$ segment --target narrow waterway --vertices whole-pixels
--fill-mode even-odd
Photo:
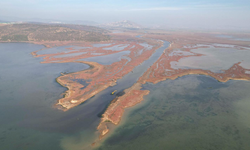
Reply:
[[[170,43],[166,41],[163,41],[163,46],[157,49],[148,60],[146,60],[140,65],[134,68],[132,72],[129,73],[122,78],[117,81],[117,85],[110,87],[96,95],[82,104],[69,111],[71,111],[75,113],[75,115],[81,117],[82,122],[81,126],[84,126],[87,130],[92,132],[93,133],[97,133],[93,135],[83,134],[84,133],[88,132],[86,131],[81,134],[77,133],[78,134],[77,139],[74,138],[77,136],[73,136],[69,138],[67,138],[62,142],[64,145],[65,149],[72,149],[74,146],[76,150],[77,149],[84,146],[89,144],[90,140],[86,143],[85,139],[92,139],[92,140],[98,137],[99,133],[96,130],[101,118],[100,117],[110,103],[116,96],[116,95],[109,94],[115,90],[117,90],[117,93],[122,92],[123,90],[128,88],[132,86],[154,62],[160,57],[164,50],[168,47]],[[76,146],[73,142],[75,142],[76,140],[78,144],[80,145]]]
[[[104,111],[111,100],[115,98],[115,95],[109,95],[112,91],[116,90],[119,92],[133,85],[138,79],[160,56],[164,50],[168,47],[169,43],[164,41],[163,46],[157,50],[150,58],[137,67],[123,78],[117,81],[117,85],[110,87],[78,106],[66,112],[63,112],[52,107],[58,98],[62,98],[62,94],[66,89],[54,81],[59,76],[61,72],[75,72],[81,70],[88,69],[87,65],[79,63],[63,63],[41,64],[42,58],[33,58],[30,52],[43,48],[43,46],[25,43],[0,43],[0,69],[1,73],[0,78],[0,91],[1,95],[0,116],[1,121],[0,128],[0,149],[17,150],[35,150],[59,150],[66,149],[75,150],[82,149],[99,136],[96,128],[100,121],[100,116]]]

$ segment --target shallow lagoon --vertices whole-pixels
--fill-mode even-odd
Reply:
[[[210,70],[214,72],[221,72],[221,70],[226,70],[233,66],[236,63],[241,62],[241,64],[240,64],[243,68],[250,69],[250,61],[249,57],[250,55],[250,51],[248,50],[240,50],[233,48],[197,48],[199,49],[190,50],[195,53],[201,54],[204,56],[192,56],[192,54],[188,57],[182,58],[177,62],[175,61],[171,62],[171,67],[175,69],[183,68],[184,69],[199,69]]]
[[[241,38],[230,35],[216,35],[216,37],[223,38],[225,38],[238,41],[250,41],[250,38]]]
[[[152,91],[149,95],[145,97],[145,101],[135,107],[129,108],[120,126],[115,129],[98,149],[101,150],[125,150],[129,149],[146,150],[150,150],[155,149],[159,150],[172,149],[179,149],[192,150],[196,149],[203,150],[213,149],[228,150],[240,149],[245,150],[250,148],[249,139],[250,141],[250,123],[249,119],[250,109],[250,81],[229,81],[225,83],[219,82],[211,77],[200,75],[189,75],[173,80],[167,80],[154,85],[147,83],[143,88]]]
[[[59,58],[68,57],[72,57],[82,55],[88,53],[86,52],[79,52],[77,53],[64,54],[60,55],[54,56],[54,58]]]
[[[38,51],[37,53],[38,55],[49,54],[64,53],[72,52],[74,50],[74,51],[77,50],[84,50],[90,48],[88,47],[72,46],[61,46],[57,47],[47,48],[41,51]],[[68,49],[70,48],[74,49],[73,50]]]
[[[128,48],[129,44],[118,44],[120,45],[111,46],[113,47],[104,48],[102,49],[106,50],[119,51],[124,50],[127,46]]]
[[[34,58],[30,53],[45,47],[38,45],[23,43],[0,43],[0,69],[1,73],[0,80],[0,91],[1,95],[0,116],[1,121],[0,128],[0,149],[17,150],[41,150],[77,150],[89,148],[89,144],[99,137],[96,128],[100,121],[99,116],[106,108],[110,101],[114,99],[116,95],[109,94],[116,89],[119,92],[126,88],[130,87],[143,73],[155,61],[160,57],[164,49],[168,47],[169,43],[165,42],[164,47],[158,49],[150,58],[140,65],[136,67],[133,72],[126,75],[118,81],[116,86],[108,88],[75,108],[66,112],[52,108],[58,98],[62,98],[62,93],[67,89],[56,83],[55,78],[59,76],[61,72],[74,72],[87,69],[87,65],[79,63],[63,63],[41,64],[42,58]]]
[[[123,51],[121,52],[120,52],[112,54],[100,56],[91,57],[77,60],[80,61],[86,61],[95,62],[99,63],[103,65],[110,65],[115,62],[121,61],[121,59],[125,56],[130,54],[130,51]]]
[[[29,53],[42,48],[44,46],[24,43],[0,43],[0,94],[1,95],[0,100],[1,103],[0,108],[0,118],[1,122],[0,127],[0,149],[11,150],[35,150],[43,149],[52,150],[60,150],[62,149],[60,144],[62,139],[73,135],[77,132],[83,132],[86,134],[87,131],[82,130],[85,124],[80,119],[85,115],[74,115],[75,113],[80,114],[78,110],[70,111],[65,113],[59,110],[53,108],[53,106],[56,102],[57,99],[62,98],[62,93],[67,89],[57,84],[55,78],[59,76],[61,72],[74,72],[86,69],[90,66],[78,63],[39,64],[43,60],[40,58],[35,58]]]
[[[209,76],[189,75],[174,80],[166,80],[155,85],[151,84],[146,84],[143,88],[152,91],[149,95],[145,97],[145,101],[138,105],[129,109],[121,124],[107,139],[99,149],[191,149],[249,149],[250,131],[249,111],[250,105],[250,81],[229,81],[225,83],[219,82]],[[114,95],[106,95],[115,89],[119,89],[118,91],[131,86],[147,67],[159,57],[162,52],[162,50],[156,52],[147,63],[138,66],[136,70],[118,81],[118,85],[107,89],[81,105],[71,110],[64,112],[51,108],[58,98],[63,96],[59,94],[67,90],[55,82],[55,78],[60,76],[60,72],[73,72],[89,68],[88,66],[79,63],[51,64],[39,64],[43,59],[32,57],[30,52],[43,48],[43,46],[24,43],[2,43],[0,46],[0,92],[1,96],[0,115],[1,122],[0,127],[0,149],[17,150],[45,150],[79,150],[84,148],[97,137],[96,127],[100,120],[98,116],[105,108],[114,97]]]

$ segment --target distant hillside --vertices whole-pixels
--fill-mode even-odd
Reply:
[[[63,24],[60,26],[65,27],[73,29],[85,31],[94,32],[104,33],[108,33],[109,31],[102,28],[92,26],[86,25],[82,25],[68,24]]]
[[[97,27],[81,25],[67,25],[63,24],[63,25],[58,24],[54,25],[48,24],[31,24],[25,23],[23,24],[13,24],[2,26],[0,26],[0,41],[7,41],[11,42],[16,41],[104,41],[109,40],[109,36],[105,34],[109,31]]]
[[[0,20],[0,23],[8,23],[10,22],[6,21]]]
[[[133,22],[126,20],[123,21],[110,23],[104,25],[104,26],[109,27],[124,28],[130,28],[139,29],[143,27]]]
[[[93,21],[83,20],[76,20],[72,21],[68,21],[68,23],[73,24],[86,25],[95,26],[99,24],[99,23]]]

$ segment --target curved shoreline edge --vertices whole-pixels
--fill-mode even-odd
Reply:
[[[90,66],[88,69],[72,73],[66,74],[60,73],[63,75],[56,78],[56,82],[57,82],[62,86],[67,88],[67,90],[64,94],[64,97],[58,100],[58,101],[54,106],[61,110],[66,111],[80,104],[109,87],[116,85],[117,80],[123,78],[123,76],[134,70],[134,68],[150,58],[150,57],[156,50],[162,46],[162,42],[154,42],[154,46],[149,50],[145,51],[140,57],[134,56],[135,54],[131,55],[132,60],[130,64],[126,65],[126,60],[122,60],[113,64],[108,66],[100,64],[95,62],[81,61],[67,61],[67,60],[56,62],[49,62],[51,61],[41,62],[42,63],[62,63],[73,62],[82,63],[86,64]],[[41,57],[35,53],[39,51],[46,49],[47,48],[45,48],[38,50],[31,53],[34,57]],[[89,85],[84,85],[77,82],[77,80],[85,80]],[[115,72],[113,73],[117,75],[111,75],[107,74],[107,71]],[[137,48],[135,52],[136,52],[140,49]],[[119,67],[123,68],[123,70],[120,70]],[[108,68],[109,70],[105,70]]]
[[[141,90],[143,84],[145,84],[148,82],[155,84],[159,82],[164,81],[168,79],[174,80],[178,78],[183,76],[195,74],[198,75],[206,75],[211,77],[215,79],[219,82],[226,82],[230,80],[250,80],[250,75],[246,75],[245,72],[250,70],[249,69],[245,69],[239,65],[241,63],[239,62],[235,64],[229,69],[224,72],[226,73],[215,73],[211,71],[207,70],[197,69],[186,69],[174,74],[170,76],[158,75],[160,76],[155,77],[155,76],[151,78],[151,73],[155,71],[154,65],[159,62],[160,57],[139,79],[133,86],[129,88],[124,91],[125,93],[124,95],[113,100],[109,106],[104,113],[100,123],[97,128],[99,132],[99,139],[101,139],[105,136],[106,136],[109,131],[108,125],[111,123],[115,125],[118,125],[122,118],[124,112],[126,108],[136,105],[144,100],[144,96],[149,94],[151,92],[148,90]],[[171,43],[169,47],[163,52],[161,57],[164,56],[167,51],[171,51],[173,47],[171,47],[173,43]],[[236,73],[234,74],[230,76],[232,72]],[[156,71],[159,68],[157,67]]]
[[[125,94],[112,100],[108,107],[106,109],[102,116],[101,120],[97,128],[99,132],[99,140],[103,138],[108,134],[110,130],[108,126],[110,124],[118,125],[120,122],[126,108],[131,107],[136,105],[144,100],[144,96],[148,95],[151,92],[148,90],[141,90],[143,84],[150,82],[154,84],[169,79],[174,80],[179,77],[187,75],[195,74],[200,75],[206,75],[212,77],[220,82],[226,82],[229,80],[250,80],[250,76],[247,75],[242,72],[243,68],[239,65],[240,62],[233,65],[230,69],[226,70],[230,74],[234,69],[238,73],[235,77],[222,75],[226,73],[215,73],[211,71],[207,70],[197,69],[179,69],[170,76],[162,75],[160,73],[156,72],[158,68],[159,59],[170,51],[176,48],[172,47],[175,43],[171,40],[167,40],[171,42],[169,47],[164,50],[161,55],[144,73],[132,86],[124,90]],[[68,79],[73,75],[80,73],[88,74],[88,72],[97,73],[95,74],[101,73],[100,69],[101,70],[105,69],[103,65],[94,62],[78,61],[73,62],[83,63],[91,66],[88,69],[81,71],[60,76],[55,80],[60,84],[68,89],[65,93],[64,98],[58,100],[58,103],[54,106],[60,109],[66,111],[82,103],[95,95],[111,86],[116,85],[116,80],[122,78],[123,76],[107,82],[86,93],[81,93],[81,89],[85,87],[81,84]],[[31,54],[36,57],[36,52]],[[143,60],[143,62],[150,58],[149,56],[148,58]],[[78,94],[77,98],[73,97],[73,96]],[[67,61],[63,62],[58,63],[67,63]],[[157,68],[155,67],[157,63]]]
[[[70,76],[83,72],[88,72],[88,71],[97,69],[98,70],[103,67],[103,66],[95,62],[77,61],[75,61],[75,62],[87,64],[90,67],[84,70],[72,73],[67,74],[63,74],[60,76],[56,78],[56,82],[57,82],[62,86],[67,88],[69,90],[65,91],[64,96],[61,100],[60,98],[55,105],[55,107],[64,111],[65,111],[78,105],[95,95],[95,93],[94,92],[90,93],[86,96],[82,97],[81,99],[77,100],[72,99],[70,102],[64,100],[67,99],[71,99],[74,94],[78,93],[82,90],[80,89],[85,87],[81,84],[77,82],[72,81],[70,78]]]

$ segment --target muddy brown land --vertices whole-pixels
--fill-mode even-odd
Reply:
[[[70,43],[73,47],[67,48],[67,53],[63,52],[48,54],[36,54],[40,52],[47,49],[46,48],[32,53],[34,57],[43,57],[44,61],[40,63],[57,63],[74,62],[87,64],[91,67],[86,70],[68,74],[64,74],[57,78],[57,82],[68,89],[65,93],[64,98],[58,100],[56,107],[65,111],[78,105],[82,103],[90,98],[95,95],[109,87],[116,85],[116,81],[133,70],[137,66],[146,60],[160,47],[161,47],[162,41],[150,40],[136,41],[135,35],[131,36],[133,39],[128,41],[125,35],[117,37],[121,40],[115,40],[111,42],[102,42],[97,44],[109,44],[108,46],[94,47],[92,44],[94,43]],[[98,56],[102,56],[119,53],[121,52],[129,52],[125,58],[120,59],[120,61],[115,62],[109,65],[105,65],[94,62],[80,61],[82,59],[94,57]],[[106,50],[111,49],[116,46],[122,46],[126,45],[124,49],[118,51],[114,50]],[[80,54],[78,53],[83,53],[72,57],[57,57],[59,56],[75,54]],[[88,47],[87,49],[74,49],[74,46],[79,46]],[[53,45],[68,45],[68,42],[61,43],[54,44],[56,43],[50,43]],[[87,85],[80,84],[78,80],[86,80]],[[141,44],[145,43],[146,42],[152,47],[145,47]]]
[[[246,41],[237,41],[230,39],[216,37],[219,33],[182,32],[169,32],[163,31],[159,33],[156,31],[151,31],[142,35],[142,38],[136,38],[135,36],[143,33],[138,32],[109,33],[111,34],[113,40],[104,42],[95,42],[95,44],[103,44],[99,47],[94,47],[92,42],[63,41],[39,42],[34,42],[37,44],[42,44],[46,46],[46,48],[33,52],[33,56],[38,57],[43,57],[44,61],[41,63],[59,63],[72,62],[88,64],[90,67],[89,69],[73,73],[67,74],[62,73],[62,76],[57,78],[57,82],[68,89],[65,93],[64,98],[58,100],[58,102],[55,107],[64,111],[66,111],[82,103],[95,95],[111,86],[116,85],[116,81],[133,70],[134,68],[142,63],[150,57],[162,44],[161,40],[169,41],[171,44],[162,54],[156,62],[151,66],[148,69],[133,86],[125,90],[123,95],[112,100],[110,104],[102,116],[101,122],[97,128],[100,133],[100,138],[103,138],[109,131],[108,125],[113,124],[118,125],[123,115],[126,108],[131,107],[143,101],[143,97],[151,92],[147,90],[141,90],[143,84],[150,82],[154,84],[167,79],[173,80],[179,77],[191,74],[199,74],[211,76],[221,82],[226,82],[229,80],[250,80],[250,66],[247,68],[242,67],[241,62],[234,63],[231,67],[221,72],[213,72],[212,70],[183,68],[172,68],[172,62],[178,62],[182,59],[192,57],[202,57],[204,54],[197,53],[192,50],[203,48],[228,48],[228,45],[233,45],[233,48],[239,50],[250,50],[250,43]],[[108,65],[101,64],[94,62],[83,61],[82,59],[90,58],[98,56],[106,56],[119,53],[120,52],[130,52],[125,56],[127,57]],[[38,53],[49,48],[61,46],[65,46],[70,44],[72,47],[66,48],[68,52],[62,52],[46,54],[40,54]],[[120,47],[126,45],[124,48],[118,51],[114,50],[106,50],[115,47]],[[146,48],[141,44],[146,43],[152,47]],[[77,81],[84,80],[88,84],[84,85]],[[75,46],[82,47],[88,47],[84,49],[76,49]],[[73,55],[75,56],[61,57],[64,55]]]
[[[249,47],[250,42],[242,41],[234,41],[226,39],[216,38],[213,34],[195,33],[187,32],[185,33],[181,32],[171,33],[166,34],[147,34],[143,37],[165,40],[171,42],[171,45],[163,53],[160,57],[140,78],[133,86],[125,90],[125,94],[124,95],[113,100],[103,115],[101,122],[98,127],[100,134],[100,138],[104,137],[109,131],[108,126],[111,123],[117,125],[120,121],[123,115],[125,108],[133,106],[139,103],[143,100],[143,96],[149,94],[150,91],[146,90],[141,90],[141,85],[147,83],[145,82],[150,82],[155,84],[159,82],[164,80],[169,79],[173,80],[179,77],[191,74],[196,74],[207,75],[212,77],[221,82],[226,82],[229,80],[250,80],[250,74],[248,73],[250,70],[250,65],[248,69],[242,67],[240,62],[233,64],[229,69],[225,70],[221,73],[217,73],[209,70],[197,69],[177,69],[171,67],[171,62],[177,62],[181,59],[194,56],[199,57],[204,55],[190,51],[192,50],[202,48],[211,48],[211,44],[214,48],[224,48],[228,46],[226,44],[234,45],[234,48],[241,50],[250,50]],[[215,42],[217,45],[213,45]]]

